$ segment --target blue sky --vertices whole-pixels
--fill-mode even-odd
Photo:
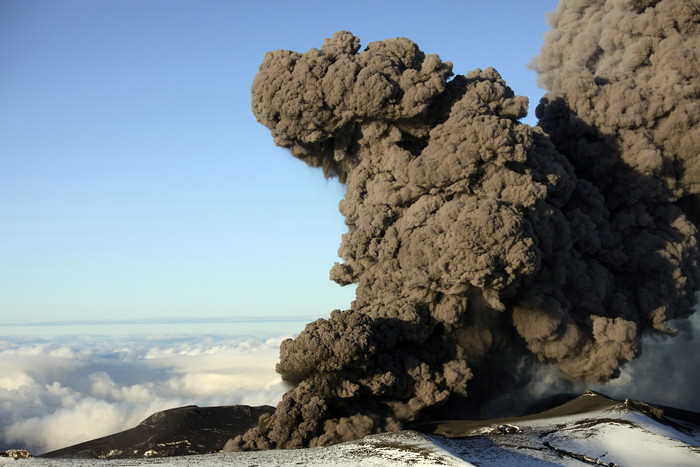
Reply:
[[[265,52],[280,48],[304,51],[318,46],[336,30],[345,29],[360,37],[363,47],[371,41],[400,36],[412,38],[423,51],[453,62],[455,73],[463,74],[475,68],[496,67],[516,93],[530,97],[532,112],[543,91],[535,86],[536,76],[525,67],[539,50],[546,27],[545,12],[555,9],[556,0],[435,2],[387,1],[332,2],[132,0],[1,0],[0,5],[0,315],[0,321],[163,318],[184,317],[326,316],[333,308],[347,308],[355,293],[352,288],[341,288],[327,279],[345,226],[336,208],[344,188],[275,147],[267,129],[257,123],[250,110],[250,85]]]

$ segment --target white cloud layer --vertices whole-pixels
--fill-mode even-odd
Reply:
[[[274,338],[224,337],[183,335],[155,337],[151,336],[112,337],[96,336],[0,339],[0,450],[11,448],[25,448],[36,454],[41,453],[131,428],[153,413],[165,409],[192,404],[206,406],[242,404],[251,405],[276,405],[287,388],[274,370],[278,357],[279,345],[284,336]]]

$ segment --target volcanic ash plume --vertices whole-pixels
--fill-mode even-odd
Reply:
[[[629,75],[617,70],[601,77],[579,66],[576,76],[591,75],[577,90],[591,94],[585,99],[573,96],[555,76],[568,72],[569,52],[553,51],[584,28],[575,21],[586,15],[572,14],[568,23],[566,2],[554,20],[556,28],[571,28],[572,32],[549,33],[555,38],[536,63],[546,85],[552,82],[549,100],[539,109],[554,138],[519,121],[527,112],[527,99],[515,95],[493,68],[452,77],[452,65],[422,51],[405,37],[372,43],[359,53],[359,38],[341,31],[310,52],[275,51],[267,54],[252,87],[252,106],[257,119],[270,129],[277,144],[346,185],[346,196],[339,206],[348,227],[338,252],[344,263],[333,266],[330,277],[340,284],[357,283],[357,296],[350,311],[333,311],[329,318],[310,323],[296,339],[283,342],[277,371],[293,386],[271,416],[262,416],[258,427],[237,440],[242,449],[288,448],[329,444],[399,427],[457,398],[473,408],[528,382],[528,369],[535,360],[553,363],[570,378],[602,383],[618,374],[620,365],[640,354],[640,335],[649,331],[670,333],[666,320],[690,315],[697,272],[697,230],[675,203],[690,190],[694,178],[679,149],[693,143],[674,140],[698,130],[695,122],[681,127],[663,123],[673,118],[671,109],[654,125],[602,124],[577,111],[573,98],[606,115],[621,93],[600,91],[600,102],[594,91],[620,82]],[[676,65],[695,74],[677,73],[681,97],[665,96],[674,109],[687,105],[688,88],[698,85],[694,65]],[[635,163],[634,151],[648,158],[642,147],[656,143],[664,177],[657,176],[647,162]],[[646,75],[656,77],[652,40]],[[624,96],[629,99],[642,77],[637,75]],[[684,24],[668,20],[682,36]],[[662,135],[664,127],[685,135]],[[629,6],[632,19],[644,14]],[[612,64],[602,51],[596,59]],[[699,111],[682,107],[697,117]],[[674,56],[692,56],[673,50]],[[595,39],[607,37],[599,30]]]
[[[611,273],[612,290],[622,294],[625,316],[642,326],[669,333],[666,320],[689,316],[696,286],[697,248],[696,227],[689,219],[698,222],[700,183],[700,4],[695,0],[622,0],[618,1],[564,1],[550,19],[553,30],[548,33],[541,54],[530,64],[539,74],[540,84],[549,91],[536,111],[541,125],[550,136],[556,147],[574,165],[577,176],[590,182],[602,195],[608,214],[609,231],[601,238],[598,259]]]

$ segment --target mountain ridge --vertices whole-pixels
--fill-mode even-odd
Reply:
[[[605,465],[620,465],[620,456],[633,455],[620,447],[611,449],[600,436],[626,438],[634,445],[638,437],[662,452],[673,452],[683,462],[700,463],[700,414],[670,407],[664,407],[630,399],[619,401],[593,391],[587,391],[554,407],[524,416],[483,420],[434,420],[415,423],[404,431],[374,435],[358,440],[327,447],[279,451],[230,452],[225,442],[256,424],[258,416],[275,410],[269,406],[256,407],[240,406],[207,407],[185,406],[154,413],[132,429],[46,453],[38,457],[46,459],[73,458],[110,459],[167,458],[177,466],[180,459],[216,459],[216,464],[237,463],[243,459],[263,465],[280,465],[297,458],[309,465],[323,465],[319,460],[338,453],[339,459],[358,460],[364,456],[375,460],[384,459],[387,466],[406,456],[422,460],[427,465],[485,465],[504,461],[572,465],[571,462],[598,463]]]

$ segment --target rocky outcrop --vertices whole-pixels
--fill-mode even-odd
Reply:
[[[28,450],[22,449],[11,449],[4,451],[0,451],[0,457],[7,457],[15,459],[22,459],[31,458],[32,456]]]

